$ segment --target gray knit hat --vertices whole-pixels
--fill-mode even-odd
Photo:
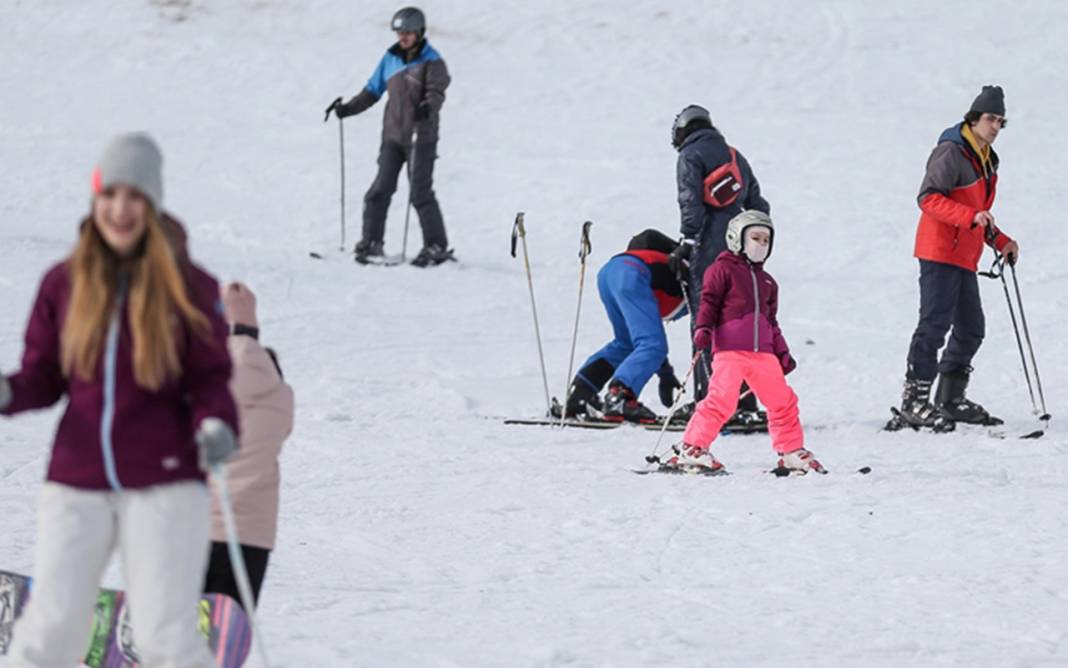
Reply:
[[[980,94],[976,97],[971,106],[970,111],[974,112],[995,114],[999,116],[1004,116],[1006,112],[1005,107],[1003,90],[1000,86],[988,85],[983,86]]]
[[[163,197],[162,174],[162,155],[157,145],[146,133],[127,133],[114,138],[105,149],[93,174],[92,186],[95,193],[112,186],[121,184],[133,187],[146,197],[158,215],[162,211]]]

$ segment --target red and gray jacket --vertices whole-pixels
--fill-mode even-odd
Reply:
[[[981,159],[961,133],[963,122],[944,130],[927,163],[926,173],[917,198],[922,211],[916,234],[914,256],[920,259],[954,265],[976,272],[985,242],[1001,251],[1012,239],[994,227],[993,242],[986,239],[984,229],[973,225],[975,215],[992,207],[995,198],[999,160],[996,153],[990,148],[989,170],[984,170]]]
[[[729,350],[773,353],[779,359],[790,351],[777,322],[778,287],[774,280],[762,267],[728,251],[723,251],[704,274],[700,305],[695,328],[710,328],[713,332],[713,352]]]
[[[216,416],[238,431],[237,411],[228,387],[232,364],[226,347],[227,327],[222,316],[216,279],[191,263],[182,263],[190,298],[212,325],[208,340],[183,330],[181,360],[182,374],[153,393],[138,386],[133,376],[132,341],[125,299],[121,293],[105,339],[105,348],[92,379],[66,378],[60,367],[60,336],[71,293],[71,281],[67,261],[54,266],[44,276],[27,326],[21,370],[9,378],[13,398],[1,413],[7,415],[52,406],[66,396],[69,401],[56,433],[47,475],[49,481],[89,490],[136,488],[185,480],[203,480],[193,435],[203,419]]]

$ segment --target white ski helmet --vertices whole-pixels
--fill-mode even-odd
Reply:
[[[774,240],[774,227],[772,221],[768,215],[758,210],[745,210],[730,220],[727,226],[727,231],[725,236],[728,250],[735,254],[740,254],[743,249],[743,243],[745,232],[749,227],[758,226],[766,227],[769,231],[771,236],[769,242],[768,255],[770,256]]]

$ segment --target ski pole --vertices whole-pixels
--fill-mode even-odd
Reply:
[[[524,261],[532,307],[536,338],[547,409],[546,416],[551,416],[551,404],[544,356],[541,338],[531,271],[527,246],[523,212],[517,212],[511,236],[511,257],[516,258],[517,240],[521,240],[523,249]]]
[[[694,355],[690,364],[687,372],[682,380],[680,389],[665,419],[660,431],[658,438],[650,455],[646,456],[646,462],[651,464],[660,462],[657,455],[668,426],[675,413],[676,413],[682,399],[686,393],[686,385],[694,371],[695,368],[702,355],[701,351],[697,351]]]
[[[581,229],[579,257],[580,261],[580,272],[578,294],[578,300],[571,344],[569,362],[563,402],[560,412],[560,424],[563,425],[566,415],[566,410],[569,398],[580,317],[587,257],[592,252],[592,248],[589,236],[589,231],[592,225],[592,221],[585,221]]]
[[[1020,314],[1020,318],[1023,329],[1031,364],[1035,377],[1035,385],[1038,392],[1040,404],[1040,410],[1038,405],[1034,405],[1034,397],[1032,396],[1033,407],[1035,408],[1035,414],[1040,416],[1041,420],[1049,420],[1051,416],[1047,412],[1045,400],[1033,347],[1021,297],[1015,269],[1015,263],[1010,263],[1010,268],[1013,280],[1015,293]]]
[[[242,603],[249,621],[255,643],[263,666],[269,667],[269,664],[262,637],[255,619],[254,599],[245,562],[241,551],[224,464],[218,462],[211,469],[220,494],[220,505],[223,515],[227,539],[228,552]]]
[[[409,150],[408,165],[408,170],[409,186],[408,201],[406,209],[403,237],[401,259],[402,263],[406,261],[406,250],[408,237],[409,223],[413,200],[413,186],[414,164],[416,149],[416,144],[418,140],[418,127],[413,125],[412,142]]]
[[[341,232],[341,238],[339,250],[344,252],[345,248],[346,225],[345,202],[345,167],[344,146],[343,119],[338,115],[339,129],[339,145],[341,186],[340,190]],[[342,98],[338,96],[326,110],[324,118],[324,122],[328,121],[330,116],[342,102]]]

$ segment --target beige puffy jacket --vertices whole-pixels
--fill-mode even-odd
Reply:
[[[243,335],[228,337],[228,345],[233,365],[233,373],[230,388],[238,407],[240,423],[240,449],[227,464],[227,479],[233,504],[240,544],[272,550],[276,539],[280,484],[279,457],[284,441],[292,431],[294,416],[294,396],[292,388],[282,379],[266,350],[253,338]],[[217,491],[213,486],[212,525],[211,541],[226,542],[226,534]]]

